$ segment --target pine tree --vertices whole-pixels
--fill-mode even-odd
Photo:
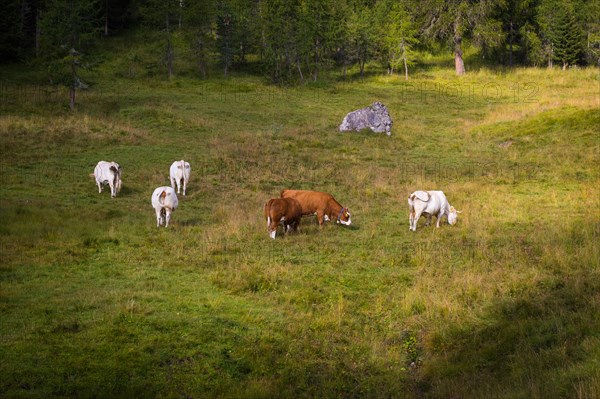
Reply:
[[[576,14],[576,18],[580,23],[585,36],[584,41],[584,49],[585,61],[590,64],[600,67],[600,1],[577,0],[573,0],[574,8]]]
[[[359,65],[360,78],[364,77],[365,66],[368,61],[375,55],[377,31],[378,24],[376,22],[375,13],[376,9],[367,3],[358,1],[353,7],[348,18],[346,27],[348,44],[347,57],[350,62],[357,62]]]
[[[395,2],[386,10],[384,20],[381,26],[383,28],[381,34],[384,57],[389,67],[388,73],[392,74],[395,69],[404,68],[405,79],[408,80],[408,66],[413,64],[412,48],[417,42],[416,36],[417,32],[411,17],[403,4]]]
[[[562,63],[562,70],[566,69],[570,65],[575,65],[579,60],[582,50],[582,33],[576,21],[570,4],[563,4],[558,13],[555,26],[552,30],[552,39],[554,51],[554,59]]]
[[[140,7],[140,12],[144,25],[152,29],[158,29],[164,42],[164,58],[169,78],[172,78],[174,74],[174,69],[173,65],[175,58],[173,31],[177,28],[180,17],[183,2],[179,0],[146,0]]]
[[[491,14],[497,3],[493,0],[482,0],[477,2],[466,0],[426,0],[415,3],[417,12],[421,15],[423,36],[433,40],[440,39],[449,42],[453,48],[455,60],[455,69],[457,74],[461,75],[465,73],[462,44],[464,37],[471,35],[476,46],[483,47],[489,44],[493,45],[502,42],[504,38],[500,23],[492,18]]]
[[[334,29],[331,28],[338,22],[333,20],[333,0],[302,0],[300,4],[300,11],[298,21],[301,33],[297,38],[301,53],[312,77],[313,81],[317,81],[319,72],[329,62],[329,51],[334,40]]]
[[[89,66],[86,60],[85,51],[90,49],[95,40],[100,29],[98,0],[48,0],[39,22],[40,34],[40,57],[48,68],[50,79],[66,84],[69,88],[70,108],[74,110],[76,102],[76,90],[87,88],[87,84],[80,77],[79,70]]]
[[[260,5],[261,27],[261,45],[264,58],[263,62],[274,82],[280,82],[284,80],[290,80],[296,72],[303,81],[302,64],[304,60],[301,43],[298,37],[304,34],[302,31],[303,27],[299,24],[300,16],[300,0],[262,0]]]
[[[196,59],[197,68],[202,77],[206,79],[208,72],[208,66],[210,58],[210,54],[215,50],[215,42],[213,32],[213,25],[216,24],[216,8],[213,2],[195,1],[184,4],[183,8],[183,29],[185,38],[189,44]]]

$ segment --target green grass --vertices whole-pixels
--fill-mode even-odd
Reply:
[[[273,87],[259,77],[239,75],[232,79],[198,80],[185,74],[167,82],[160,77],[128,76],[127,66],[109,58],[96,74],[94,89],[79,96],[79,108],[73,115],[66,110],[66,96],[21,80],[19,69],[5,68],[6,75],[21,84],[4,83],[0,108],[0,216],[1,264],[0,271],[0,397],[270,397],[593,398],[600,395],[600,309],[599,240],[600,232],[598,72],[594,70],[496,72],[482,69],[459,79],[450,70],[432,69],[413,74],[407,84],[401,76],[371,76],[363,81],[334,82],[291,88]],[[304,219],[299,234],[269,240],[261,206],[285,187],[328,191],[353,212],[353,225],[317,227],[313,218]],[[419,188],[444,190],[452,204],[464,212],[455,226],[425,227],[422,220],[416,233],[408,232],[407,194]],[[157,229],[149,197],[156,186],[167,184],[170,162],[183,158],[192,164],[192,179],[168,229]],[[342,134],[335,130],[346,112],[377,100],[387,105],[395,121],[391,137],[366,133]],[[123,190],[115,200],[98,192],[90,174],[99,159],[118,161],[123,167]]]

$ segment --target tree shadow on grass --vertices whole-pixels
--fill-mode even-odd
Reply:
[[[493,307],[478,323],[449,326],[443,333],[433,337],[430,357],[423,366],[421,384],[428,397],[453,398],[535,397],[542,398],[570,397],[591,398],[600,393],[600,381],[597,377],[600,370],[597,360],[600,350],[600,277],[597,271],[591,268],[550,278],[519,297],[508,299]]]

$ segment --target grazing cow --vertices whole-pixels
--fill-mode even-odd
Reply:
[[[189,181],[190,175],[190,164],[182,160],[173,162],[170,168],[170,179],[171,185],[174,190],[176,183],[177,185],[177,194],[181,193],[180,192],[181,186],[183,186],[183,195],[186,196],[186,188]]]
[[[284,233],[297,230],[302,216],[302,209],[300,203],[296,200],[292,198],[274,198],[267,202],[264,207],[264,214],[267,221],[267,225],[269,236],[273,239],[275,239],[277,227],[280,222],[282,222],[284,226]]]
[[[102,185],[108,184],[111,190],[111,197],[115,198],[117,194],[121,189],[121,172],[122,170],[119,164],[115,162],[100,161],[96,166],[94,172],[91,176],[94,177],[100,193],[102,192]]]
[[[430,225],[432,216],[435,215],[437,219],[436,227],[439,228],[441,219],[445,214],[447,216],[447,220],[450,225],[454,225],[457,220],[457,214],[462,212],[456,210],[452,205],[451,207],[445,195],[442,191],[415,191],[408,197],[409,211],[410,212],[409,219],[409,230],[416,231],[417,223],[422,214],[427,216],[427,220],[426,225]]]
[[[330,194],[316,191],[298,190],[284,190],[280,193],[282,198],[294,198],[300,203],[303,215],[316,215],[319,225],[322,226],[325,221],[336,219],[336,223],[340,223],[347,226],[351,225],[351,215],[349,209],[341,206]]]
[[[157,224],[157,228],[165,222],[165,227],[168,227],[171,215],[171,214],[178,206],[178,199],[174,189],[171,187],[163,186],[155,189],[152,195],[151,200],[152,205],[156,212]]]

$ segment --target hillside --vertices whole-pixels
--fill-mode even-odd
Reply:
[[[397,76],[375,75],[359,80],[290,87],[273,86],[261,77],[243,73],[201,80],[186,73],[167,81],[160,76],[128,76],[121,59],[108,57],[91,73],[92,89],[79,93],[77,112],[69,112],[66,93],[50,86],[32,84],[20,67],[4,67],[0,111],[0,216],[1,264],[0,271],[0,397],[263,397],[592,398],[600,396],[600,260],[599,82],[597,69],[492,71],[484,69],[457,78],[451,70],[427,67],[415,73],[408,82]],[[261,206],[285,187],[328,191],[352,211],[352,227],[327,225],[320,231],[313,218],[304,218],[298,234],[269,240]],[[408,193],[420,189],[443,189],[452,205],[463,211],[456,226],[425,227],[422,219],[416,232],[408,232]],[[157,229],[149,197],[155,187],[168,184],[168,167],[178,158],[191,162],[192,178],[168,229]],[[336,130],[346,112],[382,100],[395,120],[391,137],[366,133],[342,134]],[[106,190],[100,195],[90,174],[98,160],[116,160],[123,168],[123,191],[113,200]]]

